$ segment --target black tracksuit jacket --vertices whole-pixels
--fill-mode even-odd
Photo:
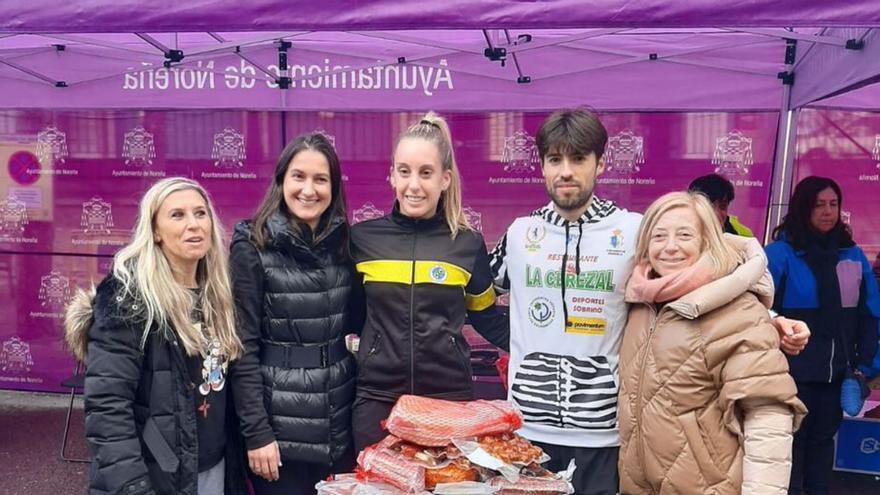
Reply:
[[[495,345],[507,351],[509,344],[509,319],[494,303],[495,296],[486,248],[482,236],[475,231],[463,230],[453,239],[440,207],[433,219],[415,220],[400,214],[397,204],[388,216],[354,225],[352,229],[352,252],[358,274],[362,281],[365,318],[359,349],[357,391],[358,397],[391,402],[404,393],[455,400],[467,400],[473,397],[472,375],[468,345],[461,332],[466,316],[478,332]]]

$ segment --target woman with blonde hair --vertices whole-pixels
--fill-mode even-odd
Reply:
[[[396,196],[392,213],[384,217],[355,225],[352,229],[352,252],[357,272],[363,283],[365,318],[359,347],[357,389],[353,412],[353,431],[356,451],[384,437],[380,427],[397,398],[405,393],[452,400],[470,400],[473,396],[472,374],[468,345],[461,332],[466,316],[476,330],[490,342],[504,349],[508,349],[509,327],[507,316],[497,309],[487,251],[482,236],[468,225],[461,203],[461,181],[454,155],[449,127],[442,117],[431,112],[404,131],[395,143],[389,179]]]
[[[85,362],[85,432],[92,459],[89,476],[89,493],[164,494],[245,494],[243,469],[236,433],[237,429],[225,386],[229,363],[241,355],[241,344],[237,336],[226,256],[223,250],[221,227],[205,190],[195,182],[184,178],[166,178],[154,184],[142,198],[132,240],[115,255],[112,270],[91,295],[81,291],[67,309],[66,339],[78,358]]]
[[[786,494],[791,462],[792,434],[807,411],[800,401],[785,358],[779,349],[779,336],[768,315],[774,288],[760,247],[756,241],[722,234],[720,224],[707,198],[695,193],[676,192],[663,195],[648,208],[641,223],[635,254],[636,266],[626,288],[626,299],[631,305],[620,354],[619,420],[621,440],[619,466],[622,493],[740,494]]]

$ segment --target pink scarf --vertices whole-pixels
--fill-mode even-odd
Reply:
[[[693,265],[673,273],[662,276],[658,276],[647,261],[643,261],[636,266],[626,288],[626,301],[631,302],[661,303],[676,300],[683,296],[704,285],[715,280],[714,269],[708,256],[704,254]]]

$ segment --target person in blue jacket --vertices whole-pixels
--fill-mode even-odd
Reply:
[[[805,321],[812,331],[811,339],[799,356],[788,355],[790,371],[798,387],[798,396],[810,412],[794,438],[792,474],[789,493],[829,494],[834,444],[833,440],[842,419],[841,384],[845,376],[855,374],[875,375],[880,369],[880,359],[877,355],[880,297],[871,266],[863,252],[854,242],[849,226],[841,221],[842,194],[839,185],[830,178],[809,176],[796,185],[787,214],[773,233],[774,242],[766,247],[770,269],[777,287],[773,310],[784,316]]]

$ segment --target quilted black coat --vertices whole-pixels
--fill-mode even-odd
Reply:
[[[280,366],[267,362],[264,355],[265,347],[312,347],[344,344],[345,334],[354,332],[349,309],[354,267],[339,251],[347,226],[341,218],[331,220],[313,240],[308,229],[294,229],[285,215],[279,211],[269,217],[265,227],[268,241],[262,250],[252,240],[250,222],[241,222],[236,226],[232,241],[230,262],[240,335],[246,349],[232,384],[247,449],[259,448],[277,439],[283,461],[303,461],[332,466],[348,456],[352,447],[351,424],[351,408],[355,393],[356,364],[353,356],[345,352],[343,358],[319,367]]]

